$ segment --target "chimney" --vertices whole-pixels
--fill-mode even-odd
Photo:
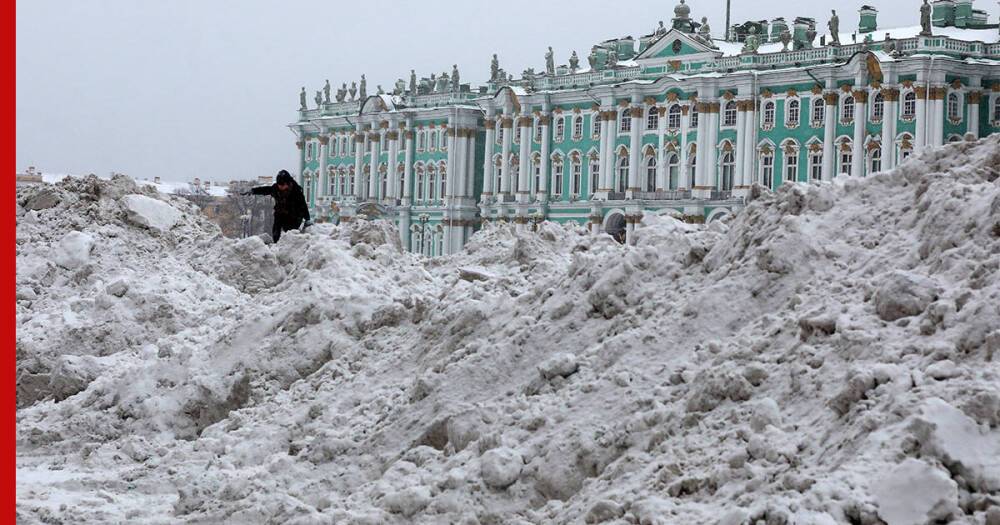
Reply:
[[[161,183],[161,179],[159,176],[155,176],[154,178],[154,182],[155,184],[159,184]]]
[[[956,25],[956,3],[952,0],[934,0],[932,3],[932,25],[935,27],[948,27]],[[971,11],[971,1],[969,7]]]
[[[860,19],[858,32],[862,34],[871,33],[877,30],[877,16],[878,12],[876,8],[864,4],[859,11]]]
[[[960,28],[966,28],[974,25],[973,18],[973,7],[972,9],[973,0],[954,0],[954,26]]]
[[[772,43],[776,42],[780,42],[782,32],[788,30],[787,23],[783,17],[779,17],[772,20],[771,23],[770,36],[769,41]]]

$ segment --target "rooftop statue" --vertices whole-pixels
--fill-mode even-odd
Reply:
[[[460,92],[460,76],[457,64],[453,65],[452,78],[451,76],[452,90],[454,92]]]
[[[569,64],[571,72],[574,73],[579,69],[579,58],[576,51],[574,50],[569,60]]]
[[[744,46],[742,51],[745,53],[756,53],[759,47],[760,43],[760,38],[757,34],[757,30],[756,26],[751,26],[748,34],[745,40]],[[787,49],[787,43],[786,45],[786,51]]]
[[[553,50],[550,45],[546,54],[545,53],[546,69],[546,73],[549,75],[555,75],[554,54]]]
[[[359,96],[362,100],[367,97],[367,82],[366,78],[364,74],[362,74],[359,89]]]
[[[385,93],[385,92],[381,85],[377,85],[377,95],[384,95]]]
[[[837,15],[836,10],[832,10],[832,15],[829,21],[828,26],[831,36],[831,44],[835,46],[840,46],[839,33],[839,18]]]
[[[444,72],[438,79],[436,89],[439,92],[447,92],[449,88],[450,84],[449,79],[447,72]]]
[[[493,54],[491,65],[491,75],[490,80],[496,82],[499,78],[499,63],[498,59],[497,54]]]
[[[321,108],[323,100],[322,91],[318,90],[317,90],[314,98],[317,108]]]
[[[406,89],[406,81],[401,78],[396,81],[393,92],[393,95],[400,96],[404,94]]]
[[[613,49],[609,51],[607,61],[607,68],[613,68],[617,67],[618,63],[618,53]]]
[[[922,28],[920,35],[923,36],[931,36],[932,34],[931,13],[932,9],[927,0],[925,0],[921,6],[920,11],[921,28]]]
[[[350,100],[353,101],[357,98],[356,97],[358,91],[356,82],[352,82],[349,91],[350,96]]]
[[[347,87],[346,83],[343,83],[341,88],[337,89],[336,100],[338,102],[342,102],[346,99],[347,93]]]
[[[411,69],[411,72],[409,82],[409,88],[410,94],[414,96],[418,94],[417,89],[417,77],[415,73],[415,70]]]
[[[302,87],[299,97],[300,101],[300,110],[307,110],[306,99],[306,91],[305,87]]]
[[[324,94],[324,102],[328,104],[331,102],[331,86],[329,80],[327,79],[324,86],[323,90]]]
[[[591,70],[596,71],[597,69],[597,63],[598,57],[597,53],[596,46],[588,56],[588,62]]]
[[[659,25],[655,31],[655,35],[656,37],[660,37],[664,36],[667,32],[663,21],[659,21]]]
[[[698,37],[705,43],[711,45],[712,43],[712,39],[710,26],[709,26],[707,17],[702,17],[700,26],[698,29]]]

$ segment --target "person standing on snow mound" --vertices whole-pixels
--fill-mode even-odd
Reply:
[[[282,233],[294,229],[299,229],[302,233],[312,222],[302,188],[287,171],[281,169],[276,178],[276,182],[272,185],[252,188],[249,194],[258,195],[270,195],[275,200],[274,211],[274,223],[272,229],[272,239],[277,243]]]

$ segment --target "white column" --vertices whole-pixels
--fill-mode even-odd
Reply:
[[[864,177],[865,155],[866,149],[864,144],[866,119],[867,115],[867,104],[868,90],[863,88],[854,91],[853,95],[855,103],[854,118],[854,136],[855,154],[852,159],[852,171],[851,175],[854,177]]]
[[[707,162],[708,122],[707,108],[708,104],[700,102],[696,102],[699,116],[696,138],[696,161],[695,184],[694,190],[696,197],[701,189],[706,186],[705,170]]]
[[[322,130],[319,138],[320,144],[320,177],[316,177],[320,185],[322,186],[316,194],[320,196],[327,196],[330,194],[329,189],[328,172],[327,174],[328,167],[329,135],[327,130]]]
[[[926,86],[913,86],[917,97],[916,103],[915,126],[915,148],[918,152],[926,146],[928,141],[927,134],[928,125],[927,124],[927,99],[928,91]]]
[[[399,174],[397,170],[399,150],[399,134],[396,122],[390,123],[389,137],[389,152],[387,166],[389,177],[388,198],[393,199],[402,198],[397,194],[399,183]]]
[[[598,111],[596,117],[601,121],[599,154],[600,174],[599,193],[607,193],[612,189],[609,181],[614,180],[610,178],[610,167],[611,163],[608,155],[611,132],[609,123],[606,118],[607,111],[603,110]]]
[[[412,172],[414,152],[414,133],[412,130],[412,122],[408,122],[405,133],[406,147],[404,163],[404,184],[403,205],[410,206],[412,195]]]
[[[746,101],[737,101],[737,117],[736,130],[735,159],[734,188],[738,189],[742,191],[748,184],[745,178],[745,142],[747,141],[746,134]]]
[[[513,121],[511,117],[503,116],[501,127],[502,137],[502,148],[501,167],[502,173],[500,193],[505,195],[510,193],[511,187],[510,164],[510,158],[512,139],[511,133],[512,131]]]
[[[742,149],[744,151],[743,164],[743,168],[744,172],[743,177],[745,186],[749,187],[753,183],[755,167],[756,137],[757,124],[756,107],[756,98],[752,98],[745,102],[746,112],[744,127],[744,135]]]
[[[373,132],[369,135],[370,147],[370,164],[368,192],[367,198],[373,200],[378,199],[378,192],[380,175],[378,170],[379,162],[379,148],[380,142],[379,137],[379,133],[377,129],[373,129]]]
[[[476,146],[477,129],[474,127],[466,130],[466,165],[465,176],[462,182],[462,195],[467,198],[471,198],[474,194]],[[468,225],[465,229],[468,230]]]
[[[634,192],[640,191],[640,167],[642,156],[641,148],[642,120],[642,107],[638,101],[633,101],[633,106],[629,109],[631,126],[630,135],[630,152],[627,192],[626,198],[632,198]]]
[[[968,110],[968,120],[967,129],[974,137],[978,139],[980,135],[980,104],[982,93],[978,91],[968,92],[966,97]]]
[[[363,168],[364,146],[364,133],[362,128],[362,124],[358,123],[354,138],[355,162],[355,172],[353,188],[355,197],[361,199],[365,192],[363,186]]]
[[[666,180],[667,174],[666,168],[664,165],[664,154],[666,123],[666,105],[657,109],[658,113],[657,144],[657,166],[656,191],[665,191],[669,186],[669,181]]]
[[[457,123],[453,120],[451,120],[445,133],[445,140],[447,144],[446,167],[446,175],[445,194],[441,200],[449,199],[454,196],[455,192],[454,188],[458,163],[457,138]]]
[[[689,160],[688,149],[688,136],[690,129],[690,105],[683,105],[682,110],[680,136],[680,161],[677,188],[681,190],[689,189],[689,175],[688,164]]]
[[[498,188],[494,190],[493,183],[494,178],[493,175],[494,169],[492,155],[494,149],[496,134],[495,127],[496,123],[493,115],[488,113],[485,122],[486,133],[485,136],[485,149],[483,174],[483,184],[482,199],[487,200]]]
[[[528,115],[522,115],[518,122],[521,136],[519,159],[519,170],[517,184],[517,198],[518,202],[528,202],[530,196],[528,180],[530,169],[531,143],[533,139],[531,126],[532,122],[532,117]]]
[[[542,139],[540,155],[541,185],[537,190],[540,195],[541,202],[548,202],[549,175],[550,171],[551,139],[550,127],[551,123],[551,115],[547,113],[541,116],[540,120]]]
[[[836,163],[836,148],[834,143],[836,139],[837,102],[838,96],[835,92],[823,93],[824,113],[824,133],[822,179],[824,181],[829,181],[833,179],[835,175]]]
[[[719,120],[719,102],[708,103],[708,112],[705,116],[708,123],[708,138],[706,146],[706,153],[705,157],[707,161],[703,172],[705,177],[704,186],[713,189],[718,189],[720,186],[717,175],[717,165],[719,156],[716,147],[718,142]]]
[[[883,169],[889,170],[895,167],[896,163],[896,150],[895,145],[896,123],[896,110],[899,90],[891,87],[882,87],[883,103],[882,138],[883,151],[882,152],[882,159]]]
[[[944,144],[944,124],[945,120],[944,101],[947,90],[943,87],[937,87],[934,91],[932,100],[933,128],[931,132],[934,146],[940,146]]]

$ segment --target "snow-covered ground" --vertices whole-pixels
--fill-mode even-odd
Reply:
[[[68,179],[55,185],[17,190],[18,517],[22,523],[412,523],[851,524],[1000,523],[1000,136],[926,152],[890,173],[826,184],[785,186],[775,194],[757,190],[749,206],[731,222],[692,227],[668,217],[647,216],[633,247],[547,223],[535,234],[497,225],[477,234],[462,254],[433,260],[404,252],[388,224],[319,225],[306,234],[290,233],[277,245],[225,238],[187,202],[125,180]]]

